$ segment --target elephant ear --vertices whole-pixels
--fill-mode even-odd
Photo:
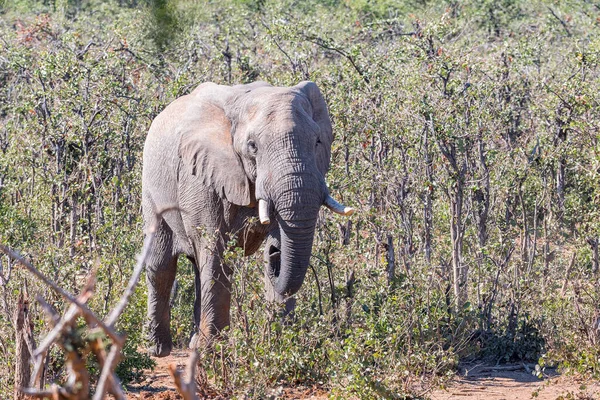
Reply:
[[[320,128],[319,137],[319,141],[316,148],[316,160],[318,168],[324,176],[329,169],[331,153],[331,145],[334,138],[330,119],[326,103],[318,87],[314,82],[306,81],[300,83],[296,86],[310,101],[312,109],[312,118]]]
[[[203,185],[211,187],[223,198],[236,205],[247,206],[251,202],[249,182],[241,161],[234,150],[231,132],[231,123],[225,114],[222,107],[205,98],[196,95],[189,105],[184,117],[180,123],[180,131],[179,155],[183,162],[184,168],[189,168],[189,172],[200,180]]]

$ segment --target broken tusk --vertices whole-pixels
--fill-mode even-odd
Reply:
[[[270,224],[269,212],[268,208],[268,204],[265,200],[261,199],[259,199],[259,205],[258,203],[259,213],[259,217],[261,224],[265,225]]]
[[[352,215],[354,213],[355,209],[351,207],[347,207],[341,204],[335,200],[329,195],[328,195],[324,203],[326,207],[327,207],[334,212],[341,215],[348,216]]]

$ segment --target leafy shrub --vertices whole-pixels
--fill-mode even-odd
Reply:
[[[126,384],[141,378],[143,370],[152,369],[155,367],[156,363],[148,354],[139,352],[135,345],[135,341],[128,341],[123,349],[122,355],[123,359],[117,366],[115,371],[121,382]]]
[[[90,307],[103,315],[124,288],[142,237],[139,213],[141,158],[144,137],[153,118],[171,101],[204,81],[231,84],[259,79],[286,86],[307,78],[317,82],[327,101],[336,135],[327,185],[337,197],[360,211],[348,222],[323,211],[315,240],[313,265],[300,294],[294,322],[282,324],[273,305],[264,304],[260,256],[243,259],[234,251],[225,259],[236,267],[231,327],[215,352],[202,359],[208,383],[227,393],[261,396],[275,385],[304,382],[323,386],[339,397],[400,397],[415,391],[415,382],[428,378],[432,383],[451,374],[460,358],[487,355],[504,361],[535,360],[597,375],[598,255],[598,164],[597,147],[600,35],[593,3],[504,0],[500,3],[480,0],[387,2],[275,1],[169,2],[123,1],[19,1],[1,3],[0,21],[0,242],[21,249],[37,266],[68,290],[77,291],[82,277],[96,267],[99,286]],[[180,261],[179,290],[173,301],[173,336],[177,344],[185,347],[192,331],[193,274],[186,260]],[[140,287],[118,327],[130,335],[124,366],[149,367],[137,350],[144,347],[145,289]],[[0,335],[14,337],[10,321],[17,291],[25,287],[32,294],[45,290],[15,268],[9,281],[0,286]],[[0,398],[11,392],[11,362],[0,364]],[[0,346],[1,360],[11,360],[14,343],[7,341]],[[50,369],[60,378],[61,359],[57,354]],[[48,329],[41,317],[34,322],[36,335]],[[9,263],[1,257],[4,274]],[[61,299],[50,299],[60,309]]]

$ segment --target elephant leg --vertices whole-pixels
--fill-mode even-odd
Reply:
[[[146,263],[146,272],[148,292],[147,313],[149,321],[149,339],[154,345],[150,350],[151,354],[156,357],[164,357],[170,354],[172,347],[172,340],[170,330],[170,298],[172,287],[175,279],[177,264],[177,255],[173,255],[173,249],[172,232],[163,220],[155,235],[154,245]]]
[[[197,348],[204,345],[209,345],[212,341],[225,327],[229,326],[230,320],[231,286],[231,278],[232,272],[231,268],[222,261],[223,246],[219,244],[202,250],[197,258],[201,261],[198,264],[199,268],[200,306],[200,322],[196,333],[192,339],[190,345],[191,348]]]
[[[284,305],[284,307],[280,314],[281,319],[285,322],[286,321],[293,317],[296,303],[296,299],[292,296],[286,298],[277,293],[274,289],[273,281],[279,275],[281,264],[281,246],[279,236],[279,230],[275,229],[268,234],[265,245],[263,257],[265,264],[264,272],[265,290],[265,296],[268,301]]]

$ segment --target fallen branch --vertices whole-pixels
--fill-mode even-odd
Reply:
[[[494,366],[478,365],[469,370],[465,369],[465,376],[473,376],[473,374],[481,374],[489,372],[509,372],[513,371],[526,370],[527,372],[531,371],[531,367],[535,369],[535,364],[529,364],[521,363],[523,364],[506,365],[500,366],[498,365]]]

